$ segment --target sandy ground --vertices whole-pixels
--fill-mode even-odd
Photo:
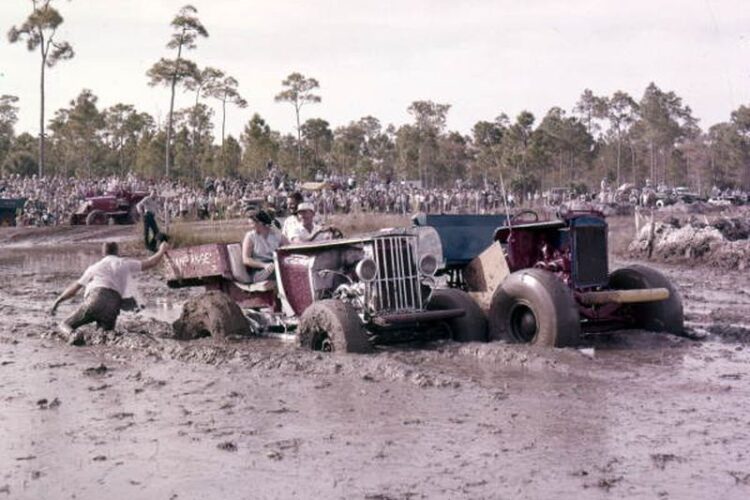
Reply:
[[[215,345],[210,339],[181,343],[166,337],[180,302],[196,290],[169,291],[156,272],[141,279],[141,291],[148,308],[142,313],[122,315],[116,332],[106,335],[86,328],[87,347],[70,347],[54,334],[54,323],[73,310],[77,302],[63,305],[57,319],[46,315],[53,298],[97,256],[94,241],[106,238],[131,238],[134,228],[79,228],[61,231],[9,230],[0,235],[0,499],[74,499],[337,498],[345,499],[486,498],[750,498],[750,389],[750,273],[729,273],[706,267],[658,266],[676,281],[684,298],[691,339],[638,331],[616,333],[590,340],[588,349],[534,349],[523,346],[438,342],[393,346],[369,355],[322,355],[266,338]]]

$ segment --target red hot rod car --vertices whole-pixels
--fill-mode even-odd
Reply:
[[[436,288],[434,277],[441,259],[439,241],[433,228],[418,230],[393,230],[351,238],[291,245],[279,248],[275,255],[276,277],[271,281],[252,283],[242,263],[240,244],[214,244],[170,250],[167,259],[169,287],[204,286],[209,290],[221,290],[243,307],[256,334],[264,334],[281,331],[294,331],[302,347],[315,350],[359,352],[367,351],[373,343],[402,340],[423,334],[446,334],[459,341],[486,340],[486,320],[481,310],[463,290]]]

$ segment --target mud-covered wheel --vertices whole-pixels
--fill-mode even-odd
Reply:
[[[331,299],[316,302],[309,306],[301,316],[298,331],[300,345],[304,348],[314,350],[339,353],[343,352],[358,353],[369,352],[372,348],[366,331],[363,327],[359,317],[353,307],[349,304],[338,300]]]
[[[525,269],[512,274],[495,290],[490,307],[490,329],[489,334],[491,340],[503,340],[513,343],[527,343],[540,346],[555,347],[573,346],[579,342],[581,329],[578,309],[570,290],[563,282],[550,272],[539,269]]]
[[[185,302],[181,315],[172,325],[175,337],[180,340],[190,340],[205,337],[211,337],[217,340],[221,340],[234,337],[247,336],[257,332],[252,332],[250,324],[239,306],[225,293],[218,291],[210,291],[201,295],[193,297]]]
[[[684,320],[682,300],[679,292],[671,281],[659,271],[643,265],[634,265],[615,270],[610,276],[608,285],[611,290],[629,290],[649,288],[666,288],[669,292],[669,298],[663,301],[651,302],[630,305],[636,328],[637,327],[652,331],[662,331],[677,334],[684,333]]]
[[[451,333],[451,338],[458,342],[484,342],[488,341],[487,330],[487,320],[481,309],[474,300],[461,290],[455,289],[435,289],[426,307],[429,310],[462,309],[466,313],[462,316],[456,317],[446,321]]]
[[[101,210],[92,210],[86,217],[86,225],[100,225],[106,223],[106,217],[105,213]]]

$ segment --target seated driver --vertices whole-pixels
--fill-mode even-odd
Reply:
[[[244,237],[242,245],[242,260],[244,265],[248,267],[248,271],[254,284],[260,282],[272,279],[274,272],[274,252],[281,246],[289,242],[273,224],[273,219],[269,213],[263,210],[259,210],[250,217],[253,227]]]
[[[305,242],[315,240],[329,239],[318,237],[324,233],[330,233],[330,228],[321,226],[314,222],[315,213],[314,204],[307,202],[302,202],[297,207],[297,212],[298,224],[285,225],[284,235],[289,242],[296,243]]]

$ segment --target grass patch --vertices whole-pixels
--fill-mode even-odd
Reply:
[[[168,233],[170,237],[170,242],[173,248],[187,247],[213,243],[236,243],[241,242],[245,234],[250,228],[250,223],[242,219],[228,220],[189,222],[180,222],[171,224]]]
[[[385,228],[407,227],[411,225],[410,217],[406,216],[387,214],[358,213],[354,214],[338,214],[330,216],[325,223],[336,227],[342,231],[346,237],[379,230]]]

